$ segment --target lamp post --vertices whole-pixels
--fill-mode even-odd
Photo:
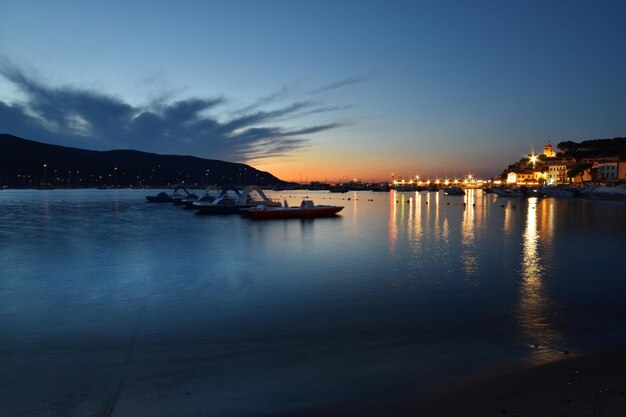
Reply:
[[[45,185],[47,181],[47,163],[44,163],[43,166],[43,184]]]

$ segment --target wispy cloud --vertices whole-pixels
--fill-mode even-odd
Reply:
[[[224,96],[208,98],[190,98],[173,102],[167,101],[167,96],[155,99],[147,106],[134,106],[117,97],[100,92],[72,87],[51,87],[31,76],[5,59],[0,59],[0,75],[17,87],[27,99],[22,102],[8,102],[0,100],[0,128],[4,131],[29,138],[58,144],[96,149],[130,148],[162,153],[189,154],[206,157],[241,161],[281,156],[308,146],[311,135],[341,127],[339,123],[327,123],[310,126],[293,127],[303,115],[340,110],[347,107],[336,106],[316,107],[315,103],[307,101],[293,102],[274,109],[261,109],[266,105],[285,98],[288,91],[286,87],[238,110],[233,117],[223,122],[215,114],[227,100]],[[289,120],[290,128],[281,126],[281,121]],[[338,88],[340,84],[336,83],[324,89]],[[343,85],[359,81],[343,80]]]
[[[286,84],[277,91],[265,96],[259,97],[256,101],[249,105],[237,110],[234,114],[241,114],[246,113],[259,108],[268,104],[270,104],[287,97],[290,91],[290,89]]]
[[[312,93],[319,93],[337,89],[347,86],[360,83],[366,81],[367,78],[363,76],[356,76],[354,77],[346,78],[327,85],[319,88],[312,91]]]

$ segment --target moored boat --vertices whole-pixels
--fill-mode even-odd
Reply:
[[[508,188],[493,188],[493,192],[500,197],[504,197],[521,198],[525,196],[524,192],[518,189]]]
[[[444,191],[446,195],[453,195],[460,196],[465,195],[465,191],[460,187],[447,187],[449,188],[445,188]]]
[[[594,199],[615,200],[626,201],[626,187],[622,186],[610,187],[597,187],[587,192],[587,194],[590,198]]]
[[[191,195],[183,186],[180,185],[175,187],[172,193],[170,194],[163,192],[158,193],[156,196],[146,196],[147,202],[153,202],[160,203],[173,202],[175,203],[182,200],[187,197]],[[183,191],[184,194],[180,193],[179,190]]]
[[[344,208],[343,206],[316,205],[310,200],[303,200],[299,207],[288,207],[286,201],[284,207],[276,207],[258,206],[249,209],[247,213],[251,218],[256,220],[269,219],[305,218],[334,216]]]
[[[212,202],[204,204],[193,203],[193,207],[197,209],[199,214],[237,214],[245,210],[258,206],[279,207],[281,203],[273,201],[266,196],[260,187],[256,186],[248,186],[240,193],[235,188],[234,190],[238,196],[235,198],[227,195],[227,191],[234,188],[227,188],[223,189],[219,197]],[[256,193],[260,198],[255,198],[252,193]]]
[[[560,198],[571,198],[576,197],[576,193],[574,190],[561,187],[549,186],[544,186],[539,189],[539,193],[545,197]]]

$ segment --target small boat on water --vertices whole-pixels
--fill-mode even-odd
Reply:
[[[182,200],[187,197],[191,195],[184,187],[179,185],[175,187],[172,193],[170,194],[163,192],[158,193],[156,196],[146,196],[147,201],[150,202],[160,203],[173,202],[175,203]],[[179,192],[183,190],[184,194]]]
[[[329,191],[332,193],[346,193],[350,190],[348,188],[342,185],[337,185],[329,187]]]
[[[198,199],[197,195],[193,193],[191,193],[186,196],[184,196],[181,198],[175,198],[173,202],[176,205],[182,205],[187,206],[187,205],[192,203]]]
[[[274,219],[303,218],[324,217],[334,216],[344,208],[343,206],[316,205],[310,200],[303,200],[299,207],[289,207],[286,202],[283,207],[275,207],[259,206],[251,208],[246,212],[253,220]]]
[[[192,204],[199,214],[237,214],[244,210],[257,206],[280,207],[280,202],[273,201],[266,196],[260,187],[256,186],[247,186],[241,193],[236,189],[232,187],[225,187],[218,198],[211,202],[203,203],[197,202]],[[235,199],[227,194],[230,189],[236,193],[237,197]],[[254,198],[253,193],[257,194],[259,198]]]
[[[593,189],[588,191],[587,195],[592,199],[615,200],[626,201],[626,186],[622,186],[608,187],[597,187]]]
[[[448,195],[461,196],[466,194],[464,190],[460,187],[449,187],[444,189],[445,194]]]
[[[574,190],[561,187],[549,186],[545,186],[540,188],[538,192],[544,197],[561,198],[573,198],[577,196],[577,194]]]
[[[161,192],[154,196],[146,196],[147,201],[153,203],[159,203],[172,202],[173,198],[168,194],[164,192]]]
[[[518,189],[508,188],[493,188],[493,192],[500,197],[522,198],[526,196],[525,195],[524,192]]]

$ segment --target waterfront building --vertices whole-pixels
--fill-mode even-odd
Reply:
[[[533,171],[512,171],[507,174],[507,184],[516,185],[531,183],[535,182],[535,176]]]
[[[618,162],[619,161],[619,157],[615,155],[603,155],[599,156],[593,156],[583,157],[578,160],[578,162],[585,163],[595,164],[608,163]]]
[[[568,165],[564,164],[553,164],[548,167],[548,183],[551,185],[556,185],[562,183],[564,183],[568,181],[567,175]]]
[[[619,178],[618,171],[618,162],[610,162],[606,163],[599,163],[597,166],[597,172],[598,180],[603,181],[614,181]]]
[[[622,181],[626,181],[626,161],[622,161],[618,162],[618,179]]]

